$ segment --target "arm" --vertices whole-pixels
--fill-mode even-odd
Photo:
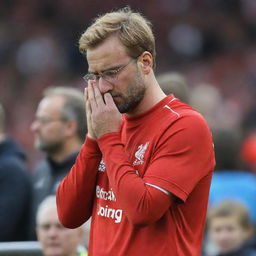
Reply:
[[[209,170],[205,166],[205,159],[212,159],[209,153],[205,158],[205,151],[209,148],[212,153],[212,146],[209,139],[209,130],[208,132],[204,123],[197,117],[190,122],[183,118],[179,119],[184,122],[177,126],[172,133],[168,132],[166,137],[162,138],[162,146],[158,148],[143,178],[137,176],[135,170],[126,155],[125,150],[120,138],[120,130],[121,116],[110,94],[106,93],[102,96],[97,86],[88,85],[88,91],[89,99],[92,115],[92,126],[98,140],[98,144],[102,153],[110,183],[116,195],[117,199],[132,224],[139,225],[146,225],[156,221],[168,211],[175,197],[185,201],[191,190],[206,173],[202,173],[201,169],[205,172]],[[197,159],[199,164],[192,164],[195,159]],[[202,159],[194,157],[198,154]],[[203,134],[205,139],[201,138]],[[187,187],[182,184],[187,184]]]
[[[149,165],[143,178],[137,175],[126,154],[119,133],[109,133],[104,135],[98,139],[98,143],[103,155],[110,183],[116,195],[118,201],[131,222],[136,225],[146,225],[156,221],[166,213],[172,205],[172,202],[178,198],[181,202],[185,202],[187,198],[198,182],[212,170],[214,164],[212,159],[213,153],[209,132],[204,123],[197,117],[190,117],[182,118],[172,125],[172,131],[168,130],[162,135],[154,152]]]
[[[146,184],[143,178],[139,177],[136,173],[135,170],[128,160],[124,150],[124,146],[120,141],[120,133],[111,133],[101,137],[98,141],[100,147],[103,153],[103,157],[105,162],[109,181],[117,197],[118,201],[124,210],[128,218],[132,224],[141,226],[150,224],[161,218],[170,207],[174,198],[169,192],[159,187]]]
[[[101,153],[95,140],[96,137],[91,125],[91,108],[88,99],[87,89],[85,87],[84,94],[88,134],[85,142],[81,149],[76,161],[71,170],[61,183],[58,188],[56,195],[58,215],[63,225],[69,228],[75,228],[81,225],[88,220],[91,215],[95,193],[95,187],[97,175],[97,170],[101,157]]]
[[[75,163],[70,171],[60,184],[57,191],[57,203],[58,215],[60,220],[63,225],[69,228],[75,228],[81,225],[88,220],[91,215],[94,197],[95,195],[95,186],[97,175],[98,168],[101,158],[101,154],[97,145],[95,141],[87,137],[85,142],[80,151]]]
[[[90,123],[96,137],[96,138],[105,137],[104,134],[109,138],[108,140],[98,139],[98,144],[103,155],[106,164],[109,181],[117,197],[117,199],[131,222],[136,225],[146,225],[159,219],[167,210],[169,208],[172,201],[172,196],[166,190],[166,193],[154,187],[145,184],[143,180],[135,174],[135,171],[129,162],[128,162],[126,154],[124,152],[124,145],[120,143],[120,138],[121,116],[109,92],[102,96],[96,84],[88,84],[88,89],[86,90],[88,94],[88,109],[90,109],[91,117]],[[109,134],[114,135],[108,137]]]

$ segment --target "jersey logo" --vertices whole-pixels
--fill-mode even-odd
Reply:
[[[135,156],[136,160],[133,163],[133,165],[139,165],[144,163],[144,158],[145,152],[149,144],[149,142],[146,142],[144,145],[142,144],[138,146],[138,150],[135,152]]]
[[[104,172],[106,168],[105,165],[105,163],[102,159],[99,164],[98,171]]]

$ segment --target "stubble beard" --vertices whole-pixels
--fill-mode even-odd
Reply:
[[[130,112],[136,108],[142,100],[143,99],[145,94],[146,88],[145,84],[142,78],[140,73],[137,71],[134,78],[131,82],[129,86],[127,88],[126,92],[121,94],[120,97],[122,100],[120,103],[116,102],[116,105],[120,113],[126,113]]]
[[[56,153],[60,151],[60,150],[63,146],[63,145],[62,141],[48,142],[43,141],[37,138],[34,144],[35,148],[41,151],[46,153],[47,155],[51,155]]]

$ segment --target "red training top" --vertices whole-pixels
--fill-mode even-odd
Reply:
[[[74,165],[68,175],[64,179],[57,190],[57,202],[59,217],[64,226],[74,228],[83,224],[92,215],[89,251],[89,256],[134,256],[138,255],[161,256],[196,256],[200,255],[211,178],[215,163],[211,134],[203,117],[189,106],[170,95],[165,98],[151,109],[145,113],[135,118],[128,118],[124,115],[121,131],[105,134],[96,141],[87,138]]]

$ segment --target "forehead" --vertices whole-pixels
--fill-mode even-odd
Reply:
[[[63,107],[65,101],[63,97],[59,96],[49,96],[51,97],[47,97],[43,98],[39,104],[37,111],[37,114],[43,114],[52,115],[59,114],[61,110]]]
[[[113,65],[117,65],[128,56],[125,47],[118,38],[117,36],[111,36],[105,40],[99,45],[97,47],[93,48],[87,50],[87,59],[90,71],[100,71],[113,66]]]
[[[48,206],[46,206],[40,210],[42,211],[40,212],[38,218],[39,216],[38,222],[39,220],[39,224],[52,223],[59,223],[57,212],[57,207],[52,205]]]
[[[239,225],[239,221],[237,217],[235,216],[220,216],[213,218],[210,222],[212,227],[213,226],[223,226],[230,225],[234,226]]]

